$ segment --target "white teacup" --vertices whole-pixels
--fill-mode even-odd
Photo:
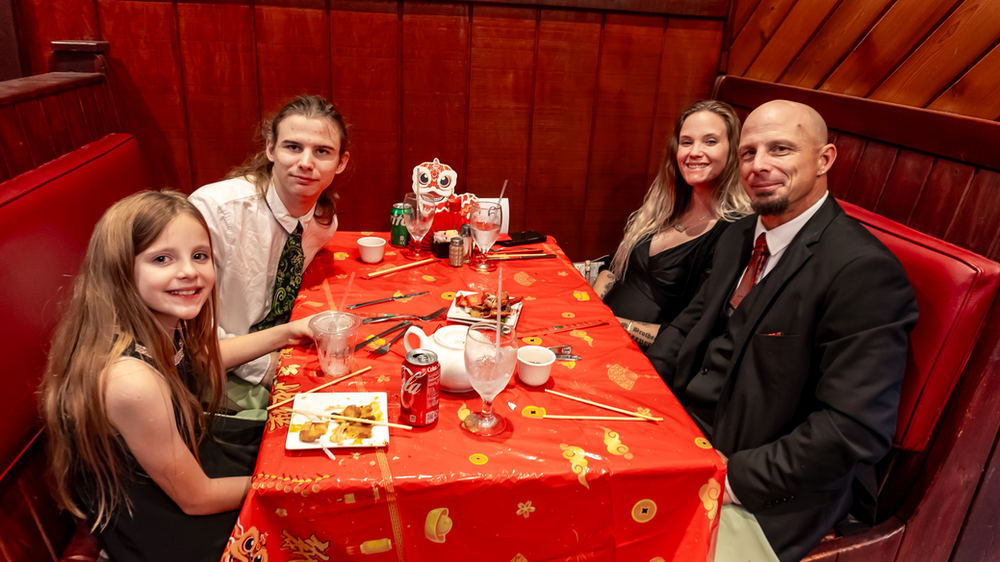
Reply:
[[[358,240],[359,249],[362,261],[373,264],[382,260],[384,253],[384,248],[386,243],[385,239],[377,237],[363,237]]]
[[[539,386],[545,384],[549,379],[552,366],[556,358],[555,354],[550,350],[545,347],[531,345],[522,347],[518,351],[518,378],[524,383],[530,386]]]

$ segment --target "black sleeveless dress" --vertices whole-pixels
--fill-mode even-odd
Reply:
[[[97,534],[112,562],[162,562],[192,561],[219,562],[238,516],[238,510],[203,516],[187,515],[146,473],[127,449],[123,441],[129,470],[126,492],[132,503],[131,514],[124,508],[114,515],[108,525]],[[198,449],[203,471],[211,478],[252,475],[264,427],[264,422],[216,416],[212,421],[209,434],[202,439]],[[93,487],[81,480],[81,499],[84,505],[95,506]],[[190,365],[186,359],[177,366],[185,381],[193,380]],[[150,361],[132,347],[125,354],[150,363]]]
[[[731,223],[719,219],[712,229],[700,236],[650,257],[649,252],[652,235],[641,239],[632,250],[624,279],[615,284],[604,300],[616,316],[642,322],[662,325],[668,324],[687,306],[710,272],[716,244],[720,236]]]

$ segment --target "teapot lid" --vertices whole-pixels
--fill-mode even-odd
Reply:
[[[445,347],[456,349],[464,349],[466,337],[468,332],[468,326],[449,325],[441,328],[434,333],[433,337],[436,343]]]

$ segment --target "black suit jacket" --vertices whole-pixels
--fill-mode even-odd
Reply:
[[[894,430],[910,332],[918,316],[915,295],[901,265],[888,249],[855,220],[849,219],[831,195],[799,232],[763,283],[752,289],[741,307],[750,307],[743,330],[733,334],[734,350],[711,429],[714,447],[729,457],[729,481],[735,495],[755,517],[782,562],[802,559],[848,512],[857,492],[872,510],[877,493],[874,466],[889,450]],[[716,333],[716,323],[751,255],[756,216],[749,216],[730,227],[717,244],[712,273],[690,305],[656,338],[647,355],[683,405],[687,405],[686,386],[701,370],[707,345]]]

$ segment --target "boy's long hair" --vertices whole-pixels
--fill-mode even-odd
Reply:
[[[144,346],[151,357],[151,363],[169,387],[178,430],[189,450],[198,458],[198,443],[206,432],[206,412],[216,413],[224,396],[225,378],[216,330],[215,309],[217,298],[215,287],[197,317],[180,324],[186,358],[195,374],[190,390],[175,367],[173,334],[168,334],[137,291],[134,275],[136,256],[153,244],[171,221],[182,213],[192,216],[209,232],[201,214],[182,193],[143,191],[119,201],[108,210],[95,227],[79,274],[75,279],[71,300],[56,330],[40,390],[40,410],[47,433],[50,465],[54,481],[54,496],[60,505],[78,518],[95,517],[93,528],[103,527],[120,508],[131,509],[124,487],[130,477],[126,445],[107,417],[105,396],[109,368],[133,342]],[[96,504],[81,506],[78,486],[82,479]]]
[[[273,118],[262,123],[256,139],[261,149],[246,161],[229,172],[225,179],[246,179],[254,184],[258,197],[265,197],[272,179],[273,163],[267,157],[266,146],[269,141],[276,146],[278,138],[278,127],[286,118],[296,115],[311,119],[326,119],[340,135],[340,156],[346,152],[348,143],[347,129],[342,116],[334,107],[321,96],[299,96],[284,106]],[[324,189],[317,202],[314,216],[319,224],[330,225],[336,212],[336,202],[339,197],[332,184]]]
[[[713,213],[722,220],[733,221],[751,213],[748,197],[742,188],[738,171],[739,167],[737,152],[741,129],[740,121],[734,110],[729,104],[714,100],[704,100],[696,103],[680,114],[676,122],[657,175],[646,194],[642,205],[629,217],[623,238],[613,258],[611,266],[616,282],[622,280],[627,269],[631,253],[640,240],[649,235],[654,235],[676,221],[686,212],[691,201],[693,189],[678,172],[677,159],[680,133],[684,123],[689,116],[702,111],[709,111],[721,117],[725,123],[729,150],[726,164],[713,190]]]

